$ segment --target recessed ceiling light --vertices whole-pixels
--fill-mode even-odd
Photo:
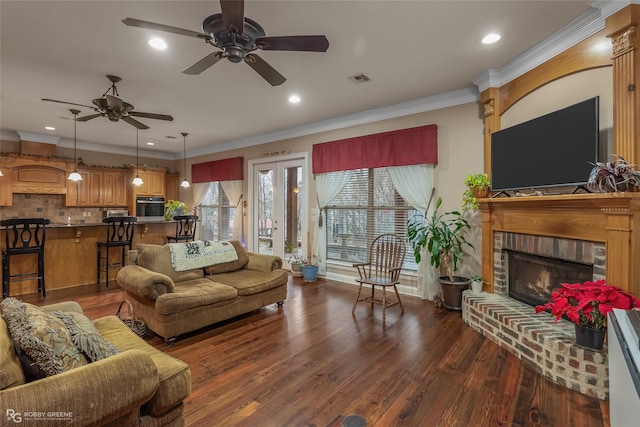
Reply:
[[[45,129],[48,130],[55,130],[55,127],[49,126],[45,126]]]
[[[291,95],[288,100],[289,100],[290,103],[296,104],[300,102],[301,100],[301,98],[297,95],[293,94],[295,95]]]
[[[155,145],[155,143],[150,141],[146,143],[146,145],[153,146]]]
[[[482,43],[485,44],[491,44],[497,42],[501,37],[500,35],[496,33],[486,35],[482,40]]]
[[[149,40],[149,45],[156,49],[160,50],[164,50],[168,47],[166,43],[163,39],[155,37]]]

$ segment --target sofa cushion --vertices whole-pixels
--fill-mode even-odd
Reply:
[[[233,287],[218,283],[205,279],[198,279],[177,283],[176,282],[174,292],[161,295],[156,299],[155,307],[158,314],[167,315],[184,311],[196,307],[205,306],[232,300],[238,295],[238,291]]]
[[[215,274],[206,276],[206,278],[219,283],[230,286],[236,289],[239,295],[244,296],[255,294],[287,284],[288,278],[287,272],[279,269],[273,271],[267,272],[243,269],[243,270],[227,273]]]
[[[26,379],[18,357],[6,323],[3,319],[0,319],[0,390],[24,384]]]
[[[217,264],[205,267],[205,274],[214,274],[219,273],[230,272],[241,269],[248,263],[249,259],[246,251],[242,245],[238,240],[232,240],[228,242],[234,246],[238,259],[236,260]]]
[[[203,269],[200,268],[181,272],[176,272],[172,265],[170,249],[167,245],[159,245],[139,243],[136,247],[137,251],[137,264],[149,270],[163,274],[169,277],[176,283],[195,279],[202,278],[204,274]]]
[[[150,345],[131,331],[116,316],[107,316],[94,321],[94,324],[101,335],[123,352],[134,349],[141,350],[150,355],[157,368],[159,383],[158,389],[152,398],[142,406],[144,411],[155,416],[160,416],[181,403],[191,393],[191,374],[187,364],[175,358],[170,356]],[[122,384],[124,393],[127,387],[135,387],[135,384]]]
[[[14,298],[7,298],[1,302],[3,315],[8,327],[12,340],[22,351],[21,361],[27,380],[34,380],[44,376],[51,376],[87,364],[87,360],[74,345],[70,334],[63,321],[36,306],[22,302]],[[37,365],[38,369],[33,369],[33,364]]]
[[[87,357],[92,361],[97,361],[119,353],[117,348],[102,337],[95,327],[91,320],[83,314],[74,312],[65,313],[60,311],[55,311],[52,314],[63,321],[70,333],[74,344]]]

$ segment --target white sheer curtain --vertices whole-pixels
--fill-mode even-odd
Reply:
[[[241,200],[243,196],[243,180],[233,180],[231,181],[221,181],[220,183],[225,194],[230,201],[235,205],[236,209],[234,219],[234,225],[232,235],[232,239],[240,241],[244,246],[245,245],[243,229],[243,221]]]
[[[209,188],[210,183],[195,183],[191,186],[193,193],[193,201],[194,211],[198,212],[197,211],[202,203],[206,195]],[[200,237],[201,226],[196,228],[196,239],[199,239]],[[199,216],[201,220],[201,215],[199,215]]]
[[[403,199],[414,208],[420,211],[430,213],[426,210],[431,210],[430,205],[430,201],[433,188],[433,174],[434,166],[430,164],[419,165],[392,167],[386,167],[395,188]],[[429,257],[426,248],[422,249],[422,261],[418,264],[417,281],[419,294],[424,298],[431,300],[440,292],[441,288],[439,283],[436,279],[436,274],[435,269],[428,263]]]
[[[314,254],[318,256],[319,274],[326,275],[326,234],[324,228],[324,223],[322,220],[322,209],[328,205],[328,203],[336,197],[349,181],[354,171],[338,171],[315,175],[316,187],[316,192],[320,211],[318,221],[312,225],[313,233],[313,239],[312,246]]]

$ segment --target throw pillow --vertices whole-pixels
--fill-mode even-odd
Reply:
[[[62,320],[69,331],[74,345],[88,357],[92,361],[97,361],[119,353],[119,350],[112,344],[103,338],[97,330],[91,320],[83,314],[75,312],[65,312],[57,311],[52,313],[56,317]]]
[[[64,323],[58,318],[34,305],[22,302],[14,298],[7,298],[0,303],[5,321],[15,345],[28,357],[22,357],[20,362],[28,364],[22,366],[25,373],[36,371],[32,365],[35,364],[45,376],[50,376],[87,364],[87,360],[75,346],[72,341],[71,336]]]

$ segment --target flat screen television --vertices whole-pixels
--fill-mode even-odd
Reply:
[[[491,190],[496,191],[516,190],[556,186],[580,186],[586,184],[591,170],[598,157],[599,127],[599,98],[595,97],[528,121],[493,133],[491,139]]]

